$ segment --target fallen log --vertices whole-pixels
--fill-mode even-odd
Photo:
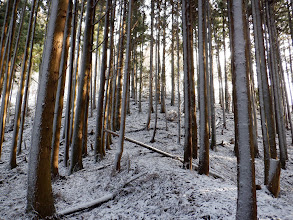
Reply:
[[[59,217],[62,217],[66,215],[68,215],[81,211],[92,208],[96,207],[115,198],[124,187],[131,182],[137,179],[146,174],[146,172],[137,175],[132,178],[124,183],[119,189],[112,193],[110,193],[98,199],[94,200],[90,202],[84,203],[79,205],[75,205],[75,206],[64,210],[57,213],[58,218]]]
[[[153,151],[165,156],[178,160],[182,162],[183,162],[183,159],[176,155],[173,155],[169,153],[163,151],[151,146],[135,140],[131,139],[127,137],[124,137],[124,139],[128,141],[136,144]],[[104,131],[109,133],[115,136],[119,136],[120,135],[110,130],[106,129]]]
[[[166,156],[179,161],[183,163],[184,162],[183,158],[180,157],[176,155],[173,155],[169,153],[163,151],[151,146],[135,140],[129,138],[125,136],[124,135],[124,139],[132,143],[134,143],[148,149],[158,153],[164,156]],[[217,179],[220,178],[220,179],[224,179],[224,178],[213,172],[209,172],[209,175]],[[119,134],[107,129],[105,129],[104,132],[107,132],[115,136],[119,136]],[[198,165],[197,167],[194,163],[193,165],[193,169],[197,171],[198,169]]]

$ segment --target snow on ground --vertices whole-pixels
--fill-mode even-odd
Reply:
[[[121,172],[117,173],[113,172],[113,164],[118,138],[114,136],[111,150],[107,150],[106,157],[101,161],[95,164],[93,156],[94,135],[90,132],[95,130],[95,117],[89,119],[89,127],[88,156],[83,159],[84,169],[71,175],[63,165],[63,142],[60,147],[60,174],[62,178],[53,182],[52,186],[55,200],[56,212],[85,203],[120,190],[115,198],[95,208],[72,214],[62,219],[235,219],[237,194],[237,180],[236,159],[233,152],[234,131],[233,114],[227,114],[227,129],[222,129],[221,110],[217,109],[217,141],[218,145],[216,151],[210,151],[210,171],[223,177],[218,179],[202,175],[198,175],[196,171],[183,170],[181,162],[160,155],[142,147],[126,141],[124,147]],[[26,147],[21,155],[17,157],[18,167],[12,170],[8,170],[8,163],[12,132],[5,133],[5,141],[3,145],[2,160],[0,164],[0,219],[27,219],[31,218],[25,212],[26,200],[28,147],[29,149],[34,114],[32,112],[26,122],[24,138]],[[257,191],[258,219],[279,219],[288,220],[293,219],[293,152],[288,130],[288,149],[289,157],[287,170],[281,170],[281,190],[279,198],[273,198],[263,184],[263,163],[261,130],[258,129],[261,157],[256,159],[256,183],[260,185],[261,189]],[[181,144],[177,144],[177,132],[178,118],[173,121],[168,121],[168,132],[165,128],[165,114],[158,114],[158,127],[155,143],[149,143],[153,133],[154,119],[154,114],[152,114],[151,129],[147,131],[142,129],[145,125],[147,116],[147,103],[143,102],[143,113],[138,113],[137,105],[131,102],[131,115],[127,116],[126,136],[183,158],[183,149],[184,135],[181,136]],[[124,183],[137,174],[143,174],[142,176],[121,188]],[[176,111],[177,107],[169,106],[170,100],[167,100],[167,109]],[[181,118],[181,134],[184,134],[182,113]]]

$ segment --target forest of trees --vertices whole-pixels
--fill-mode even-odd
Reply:
[[[126,118],[131,112],[130,99],[138,106],[138,111],[142,112],[143,97],[147,96],[148,106],[144,129],[154,131],[150,143],[156,141],[158,113],[168,114],[166,106],[170,96],[170,105],[178,107],[178,115],[184,114],[184,122],[178,121],[178,143],[181,136],[180,123],[184,123],[184,152],[182,163],[184,169],[195,169],[199,174],[210,175],[209,151],[217,148],[216,129],[226,130],[226,114],[233,112],[235,136],[234,154],[237,158],[237,183],[238,191],[236,219],[257,219],[256,190],[254,158],[260,157],[261,148],[264,166],[264,183],[275,198],[279,196],[281,170],[286,168],[288,158],[287,147],[293,143],[292,107],[293,65],[293,0],[149,0],[56,0],[52,1],[34,0],[0,0],[0,25],[1,29],[0,52],[0,90],[1,94],[0,139],[0,159],[8,120],[13,117],[13,133],[10,161],[4,161],[11,170],[17,167],[17,155],[22,154],[23,134],[32,76],[38,79],[38,91],[35,106],[28,164],[27,211],[43,217],[56,215],[51,183],[59,177],[58,166],[68,167],[68,175],[83,169],[83,161],[88,149],[88,117],[96,117],[94,150],[95,161],[99,164],[111,147],[113,135],[118,135],[119,139],[113,167],[113,173],[120,171],[125,139]],[[220,108],[222,116],[221,126],[216,125],[216,108]],[[62,140],[64,149],[63,164],[59,164],[59,148]],[[257,115],[260,115],[261,134],[257,133]],[[287,143],[286,130],[291,131],[292,143]],[[257,137],[262,136],[262,147],[258,142]],[[151,121],[155,122],[153,127],[149,126]],[[198,166],[193,162],[198,158]]]

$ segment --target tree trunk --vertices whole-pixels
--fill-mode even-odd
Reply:
[[[156,60],[155,69],[155,108],[155,120],[153,134],[151,139],[150,142],[153,143],[155,142],[155,137],[157,129],[158,113],[158,104],[159,100],[158,91],[159,78],[160,68],[159,64],[160,59],[160,55],[159,50],[160,50],[159,46],[160,36],[160,18],[159,14],[160,12],[159,8],[159,4],[157,1],[157,7],[158,13],[156,25],[157,25],[157,36],[155,48],[155,62]]]
[[[163,37],[162,42],[163,46],[162,57],[162,71],[161,88],[161,113],[166,113],[166,104],[165,100],[166,94],[166,67],[165,62],[166,58],[165,54],[166,54],[166,19],[166,9],[167,11],[166,4],[166,0],[164,2],[164,9],[163,26]]]
[[[21,75],[20,84],[18,93],[17,98],[17,102],[15,108],[14,126],[13,131],[12,145],[11,149],[10,166],[11,169],[15,168],[17,164],[16,163],[16,158],[17,144],[20,121],[20,115],[22,100],[24,92],[24,84],[26,76],[28,60],[30,53],[29,55],[29,50],[30,48],[32,54],[33,46],[34,33],[35,25],[35,21],[33,25],[34,15],[36,20],[38,8],[34,6],[39,3],[35,0],[32,2],[31,9],[29,23],[29,27],[26,40],[24,57],[23,60]],[[32,36],[31,38],[31,34],[32,32]]]
[[[266,2],[266,13],[268,25],[270,48],[269,52],[271,61],[271,70],[270,68],[272,79],[272,85],[274,93],[275,108],[276,118],[276,122],[278,134],[280,153],[281,166],[284,170],[286,166],[286,151],[287,145],[285,135],[284,120],[283,115],[284,113],[283,104],[281,100],[282,98],[280,88],[279,70],[277,64],[276,65],[277,56],[276,58],[277,49],[276,45],[277,39],[276,32],[275,32],[273,27],[275,23],[275,21],[273,17],[273,13],[272,6],[269,2]]]
[[[247,36],[245,32],[247,31],[246,22],[246,18],[244,2],[241,0],[232,0],[232,16],[231,20],[232,24],[232,46],[234,58],[235,70],[235,88],[236,96],[234,114],[237,115],[238,122],[236,125],[239,132],[236,134],[238,135],[236,144],[238,145],[237,164],[238,175],[237,177],[238,193],[237,204],[236,219],[257,219],[256,197],[255,178],[254,161],[252,137],[252,123],[250,115],[251,111],[249,81],[248,53]]]
[[[84,1],[86,0],[83,0],[81,7],[81,15],[79,25],[79,29],[78,33],[77,42],[76,41],[76,24],[78,13],[78,2],[79,1],[75,0],[74,4],[73,13],[72,24],[71,35],[70,50],[69,67],[69,71],[67,97],[66,107],[65,111],[64,134],[65,141],[64,145],[65,149],[64,156],[64,164],[66,168],[68,164],[69,154],[69,148],[71,140],[72,132],[72,128],[74,113],[74,105],[75,95],[76,85],[75,87],[76,81],[76,75],[78,66],[80,41],[80,37],[82,21],[83,14],[84,8]],[[77,48],[77,54],[75,64],[74,62],[75,54]],[[70,115],[70,110],[71,112],[71,118]]]
[[[52,191],[50,169],[50,157],[51,151],[52,131],[54,108],[57,86],[59,66],[60,66],[61,55],[63,40],[63,33],[65,25],[66,12],[68,5],[68,0],[62,1],[53,1],[52,3],[45,48],[41,70],[42,78],[39,91],[32,135],[31,147],[28,168],[28,179],[27,202],[27,211],[37,213],[43,218],[51,216],[55,213]]]
[[[154,23],[153,25],[154,19],[154,0],[151,0],[151,34],[150,39],[151,37],[150,44],[150,66],[149,83],[149,103],[148,112],[148,116],[146,124],[146,129],[148,130],[150,126],[151,114],[153,111],[153,82],[152,84],[153,78],[152,80],[153,76],[153,39],[154,33],[153,35]]]
[[[189,54],[189,46],[190,41],[189,36],[188,21],[187,10],[189,2],[189,0],[182,0],[182,12],[183,34],[183,49],[184,83],[184,96],[185,118],[184,116],[185,123],[184,121],[185,127],[185,132],[184,155],[184,167],[187,169],[192,169],[192,134],[192,123],[191,100],[191,86],[192,86],[190,74],[190,60],[188,56]]]
[[[5,56],[5,41],[7,33],[9,30],[9,16],[11,13],[13,6],[14,1],[12,0],[7,0],[6,3],[6,9],[4,18],[3,22],[1,39],[0,44],[1,49],[0,52],[0,65],[1,69],[2,69],[3,69],[2,66],[6,64],[4,64],[5,60],[3,59]],[[1,70],[0,76],[0,94],[2,91],[2,87],[3,83],[4,75],[3,71]]]
[[[207,74],[206,65],[207,59],[205,46],[206,38],[206,21],[205,6],[208,2],[205,0],[199,0],[199,36],[198,34],[199,42],[199,61],[200,91],[200,145],[199,168],[198,173],[208,175],[209,171],[209,141],[208,122],[207,89],[208,89],[207,80]]]
[[[181,108],[180,85],[180,51],[179,46],[180,48],[179,39],[179,2],[177,2],[177,16],[176,14],[177,20],[177,27],[176,34],[177,52],[177,87],[178,105],[178,133],[177,142],[180,143],[181,133]]]
[[[226,37],[225,26],[225,17],[223,17],[223,39],[224,55],[224,74],[225,90],[225,96],[224,94],[225,102],[225,108],[226,112],[228,112],[229,114],[230,108],[230,99],[229,101],[230,97],[229,93],[228,78],[227,67],[226,60],[227,62],[226,55],[226,45],[225,41]]]
[[[61,60],[60,64],[58,82],[58,86],[57,90],[55,107],[54,111],[53,132],[52,144],[51,165],[51,172],[53,177],[59,176],[58,167],[59,150],[60,138],[61,124],[62,116],[63,104],[65,84],[67,65],[68,54],[69,46],[70,42],[69,41],[71,25],[70,25],[72,17],[72,0],[69,0],[69,1],[66,18],[63,43],[62,48]]]
[[[264,102],[264,88],[262,88],[266,85],[263,83],[264,73],[267,76],[265,65],[265,59],[264,54],[262,57],[260,52],[264,52],[263,34],[261,26],[262,24],[260,18],[261,20],[260,13],[259,2],[255,0],[252,0],[252,9],[254,26],[255,38],[255,44],[256,50],[255,50],[257,69],[258,88],[259,94],[261,121],[263,141],[264,151],[264,183],[267,184],[268,182],[269,169],[270,155],[270,147],[268,127],[268,122],[267,118],[271,116],[266,114],[265,109],[266,106]],[[266,81],[267,86],[268,88],[267,79]]]
[[[175,27],[174,20],[174,12],[175,14],[174,6],[174,2],[175,1],[171,0],[171,8],[172,6],[171,15],[171,49],[171,106],[174,106],[175,100],[175,79],[174,62],[174,48],[175,34],[175,30],[174,25]]]
[[[80,72],[79,77],[79,84],[77,96],[77,105],[75,115],[74,128],[73,133],[71,158],[70,171],[68,172],[72,173],[79,170],[83,168],[82,161],[82,142],[83,138],[84,119],[85,113],[87,109],[86,106],[88,104],[87,100],[89,91],[87,88],[88,86],[88,82],[90,75],[92,59],[92,46],[93,38],[92,40],[93,24],[93,14],[94,16],[93,0],[87,0],[86,14],[85,29],[84,33],[83,56],[82,56]]]
[[[207,5],[208,9],[208,32],[209,52],[209,59],[210,63],[209,63],[210,83],[210,102],[211,116],[210,114],[211,120],[211,141],[210,146],[212,150],[215,150],[216,146],[216,132],[215,113],[215,103],[214,86],[213,67],[213,54],[212,35],[212,27],[211,29],[212,22],[211,7],[209,1]]]
[[[105,155],[105,151],[103,147],[103,141],[102,143],[103,133],[102,134],[103,126],[103,117],[104,119],[103,110],[103,106],[105,90],[106,73],[107,65],[107,57],[108,37],[110,23],[109,18],[110,14],[109,11],[112,6],[112,0],[107,0],[106,12],[105,21],[104,32],[104,36],[103,53],[101,70],[100,75],[100,88],[98,97],[97,110],[96,129],[95,142],[95,146],[94,148],[96,161],[100,156],[100,160]]]
[[[124,75],[123,90],[123,94],[122,101],[123,99],[122,108],[120,130],[118,146],[118,148],[117,152],[115,156],[114,169],[118,171],[120,171],[121,166],[120,164],[122,156],[123,150],[124,140],[125,130],[126,114],[127,94],[129,92],[128,87],[129,89],[129,70],[130,54],[131,34],[131,24],[132,8],[133,0],[129,1],[128,15],[128,19],[127,38],[127,42],[126,55]]]
[[[4,61],[6,60],[5,69],[4,75],[4,79],[2,93],[1,98],[0,127],[0,159],[1,157],[2,147],[4,139],[4,134],[6,122],[6,118],[7,108],[9,98],[9,94],[11,86],[12,76],[14,66],[13,61],[14,63],[15,62],[16,56],[15,54],[14,61],[11,58],[13,42],[15,31],[15,27],[17,12],[17,7],[19,3],[20,0],[14,0],[11,18],[9,32],[7,38],[7,52],[4,57],[3,55]],[[1,67],[1,73],[3,69]],[[2,64],[4,67],[3,62],[2,60]]]

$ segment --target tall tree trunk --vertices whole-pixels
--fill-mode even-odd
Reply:
[[[208,2],[205,0],[198,0],[199,6],[199,35],[198,34],[199,42],[199,61],[200,91],[200,105],[199,109],[200,113],[200,145],[199,166],[198,173],[208,175],[209,173],[209,141],[208,122],[207,89],[208,89],[207,80],[207,71],[206,66],[207,58],[205,46],[206,38],[206,16],[205,11],[206,7],[205,6]]]
[[[166,67],[165,63],[166,59],[165,55],[166,53],[166,17],[166,9],[167,11],[166,4],[166,0],[164,2],[164,9],[163,26],[163,37],[162,42],[163,46],[162,57],[162,71],[161,88],[161,113],[166,113],[166,104],[165,100],[166,94]]]
[[[76,25],[78,14],[78,0],[75,0],[73,10],[72,26],[71,31],[70,53],[69,64],[69,70],[68,74],[69,74],[68,80],[67,99],[65,112],[64,133],[65,139],[64,148],[65,146],[64,155],[64,164],[66,168],[68,164],[69,154],[69,147],[70,145],[72,124],[71,120],[73,120],[74,108],[74,104],[75,82],[78,62],[79,52],[79,45],[81,28],[83,13],[84,4],[84,0],[83,0],[81,8],[81,16],[80,20],[78,38],[78,42],[76,42]],[[75,58],[76,46],[77,48],[76,66],[74,68],[74,60]],[[71,114],[72,115],[70,118],[70,111],[72,111]]]
[[[71,155],[70,174],[83,168],[82,161],[82,142],[83,138],[84,116],[87,109],[86,106],[88,104],[87,99],[89,91],[87,88],[88,86],[88,82],[90,75],[92,59],[92,46],[93,38],[92,40],[93,24],[93,14],[94,16],[93,0],[87,0],[86,14],[85,29],[84,33],[83,56],[82,56],[80,72],[79,77],[79,84],[77,96],[77,105],[76,109],[72,142],[72,150]]]
[[[267,78],[266,79],[266,83],[262,83],[264,82],[266,76],[267,77],[264,53],[262,56],[261,54],[264,50],[263,34],[261,26],[262,24],[260,15],[260,11],[259,2],[255,0],[252,0],[252,9],[254,26],[255,38],[255,44],[256,50],[255,50],[257,69],[258,88],[259,94],[261,121],[263,141],[264,151],[264,182],[267,186],[268,182],[269,172],[270,152],[270,148],[268,119],[270,119],[272,115],[267,115],[265,109],[269,104],[265,105],[264,96],[265,86],[269,87],[267,83]]]
[[[280,89],[280,85],[279,70],[276,61],[277,60],[276,53],[278,52],[276,43],[278,39],[273,27],[275,23],[275,19],[273,17],[272,3],[266,2],[266,13],[268,25],[270,48],[269,53],[270,51],[271,67],[270,65],[271,69],[270,68],[272,79],[272,85],[274,93],[275,108],[276,118],[276,125],[278,134],[280,153],[280,157],[281,165],[283,169],[286,167],[286,150],[287,146],[285,132],[284,123],[284,119],[283,117],[284,113],[283,104],[281,100],[282,98]]]
[[[127,13],[126,15],[127,7],[127,2],[128,1],[124,0],[124,7],[123,14],[122,25],[120,35],[120,49],[118,53],[119,53],[119,60],[117,64],[117,78],[117,88],[115,104],[115,130],[119,130],[120,129],[121,115],[122,92],[122,90],[123,71],[123,67],[124,61],[123,63],[124,57],[124,41],[126,29],[125,27],[126,19]]]
[[[179,2],[177,2],[177,10],[176,14],[177,26],[176,34],[177,52],[177,87],[178,105],[178,133],[177,142],[180,143],[181,135],[181,109],[180,84],[180,51],[179,46],[180,48],[179,39]]]
[[[102,63],[100,75],[100,88],[98,97],[97,110],[96,128],[95,143],[94,148],[96,161],[100,156],[100,160],[105,155],[105,151],[103,147],[103,141],[102,143],[103,135],[102,131],[103,129],[103,117],[104,119],[103,110],[103,106],[105,91],[106,72],[107,66],[107,53],[108,43],[109,23],[110,23],[109,19],[110,13],[109,14],[110,9],[112,6],[112,0],[107,0],[106,12],[104,28],[104,35],[103,52]]]
[[[115,106],[116,108],[117,95],[118,69],[118,64],[120,55],[120,51],[122,44],[121,37],[122,33],[123,15],[123,2],[121,2],[119,12],[120,21],[119,22],[119,36],[117,46],[117,52],[115,65],[114,64],[112,87],[113,88],[112,93],[112,97],[111,116],[111,130],[114,131],[116,130],[116,114],[115,116],[116,111]],[[115,57],[115,52],[114,55]],[[114,59],[115,61],[115,58]]]
[[[232,16],[231,21],[233,26],[232,31],[232,46],[234,58],[235,70],[235,88],[236,96],[234,114],[237,115],[238,121],[236,125],[239,132],[236,134],[238,135],[236,144],[238,149],[237,161],[238,179],[237,177],[238,193],[237,204],[236,219],[257,219],[256,197],[255,178],[254,161],[252,137],[252,123],[250,115],[251,113],[250,92],[249,85],[248,49],[246,32],[247,30],[245,18],[246,20],[244,1],[240,0],[232,0]]]
[[[171,8],[172,6],[171,15],[171,49],[171,106],[174,106],[175,100],[175,74],[174,65],[175,67],[174,60],[174,48],[175,34],[175,30],[174,25],[175,27],[174,20],[174,15],[175,11],[174,8],[174,4],[175,4],[173,0],[171,0]]]
[[[228,112],[229,114],[230,108],[230,99],[229,101],[230,97],[229,93],[228,78],[227,67],[226,60],[227,62],[226,55],[226,44],[225,39],[226,39],[225,22],[225,18],[223,15],[223,39],[224,55],[224,74],[225,90],[225,96],[224,94],[225,102],[225,108],[226,112]]]
[[[76,55],[74,67],[73,80],[72,89],[71,96],[72,94],[71,101],[71,115],[69,127],[70,131],[69,130],[69,134],[70,144],[72,141],[73,133],[75,120],[75,116],[77,97],[77,90],[78,80],[78,76],[81,60],[80,61],[81,48],[82,44],[81,43],[82,30],[84,14],[85,7],[85,0],[82,1],[80,20],[79,23],[79,27],[77,35],[76,50]],[[63,135],[65,136],[65,131]],[[70,155],[65,155],[68,156]]]
[[[98,69],[98,58],[100,58],[99,40],[100,32],[100,22],[98,23],[96,44],[95,63],[94,74],[93,93],[93,109],[96,109],[96,85],[97,85],[96,81]],[[99,11],[98,15],[101,15],[102,7],[101,5]]]
[[[222,108],[223,126],[224,129],[226,129],[226,114],[224,100],[224,94],[222,78],[222,73],[220,59],[220,54],[219,43],[220,43],[217,37],[216,29],[214,27],[214,33],[216,45],[216,49],[217,65],[218,74],[219,86],[219,102]]]
[[[207,9],[208,15],[207,17],[208,21],[208,32],[209,52],[209,63],[210,83],[210,102],[211,116],[210,114],[211,120],[211,141],[210,146],[212,150],[215,150],[216,144],[216,132],[215,113],[215,103],[214,86],[213,67],[213,54],[212,35],[212,19],[210,2],[208,0],[207,8],[208,6],[208,11]]]
[[[72,13],[72,0],[69,0],[69,1],[66,18],[63,43],[62,48],[61,61],[59,70],[58,85],[56,97],[55,109],[54,110],[53,133],[52,143],[51,166],[51,172],[53,177],[59,176],[58,167],[59,150],[60,138],[61,124],[62,116],[63,104],[65,84],[67,65],[68,53],[70,43],[69,40],[71,27]]]
[[[113,5],[111,10],[110,29],[110,40],[109,38],[110,43],[109,48],[110,52],[109,57],[109,65],[107,77],[107,83],[105,91],[105,98],[104,111],[103,109],[104,115],[102,133],[102,143],[104,147],[104,142],[106,139],[106,148],[110,150],[111,135],[108,133],[104,134],[104,130],[105,128],[110,129],[111,108],[112,104],[112,98],[113,82],[114,74],[113,76],[114,64],[114,24],[116,5],[116,0],[114,0]]]
[[[131,30],[131,24],[132,8],[133,0],[129,0],[128,14],[128,18],[127,37],[127,41],[126,56],[124,74],[123,90],[123,94],[122,101],[123,99],[122,108],[120,130],[118,146],[118,148],[117,152],[115,156],[114,169],[118,171],[120,171],[121,166],[120,164],[123,152],[124,140],[125,130],[126,114],[127,94],[129,92],[128,87],[129,89],[129,68],[130,58]]]
[[[50,156],[51,152],[52,130],[55,100],[57,87],[58,75],[61,57],[63,38],[63,33],[65,26],[66,13],[68,5],[68,0],[64,0],[62,1],[53,1],[52,4],[48,28],[48,35],[46,39],[45,48],[41,70],[42,78],[39,92],[33,128],[30,154],[28,168],[27,210],[29,212],[36,212],[43,218],[51,216],[55,213],[52,191],[50,169]]]
[[[139,85],[139,112],[142,112],[142,104],[141,106],[142,100],[142,94],[143,86],[142,82],[143,74],[143,58],[144,42],[144,37],[145,36],[141,35],[141,43],[140,60],[140,68]],[[144,27],[145,19],[145,14],[143,14],[143,24],[142,24]]]
[[[11,152],[10,163],[10,168],[12,169],[16,167],[16,158],[17,144],[20,121],[20,115],[22,100],[24,92],[24,84],[26,76],[28,60],[29,56],[29,49],[30,49],[32,53],[33,47],[33,39],[34,37],[35,21],[33,25],[34,15],[36,20],[38,8],[34,6],[39,3],[35,0],[32,2],[31,9],[29,23],[29,27],[27,35],[26,42],[23,59],[23,60],[20,83],[19,89],[17,97],[17,102],[15,108],[14,126],[13,133]],[[32,36],[31,38],[31,34],[32,32]]]
[[[151,114],[153,111],[153,82],[152,84],[153,78],[152,80],[153,76],[153,39],[154,33],[153,35],[154,23],[153,25],[154,19],[154,0],[151,0],[151,34],[150,39],[151,37],[150,44],[150,66],[149,83],[149,100],[148,115],[146,125],[146,129],[148,130],[150,126]]]
[[[185,123],[184,121],[185,127],[185,132],[184,155],[184,167],[188,169],[192,169],[192,154],[193,156],[192,149],[192,123],[191,100],[191,85],[192,87],[190,72],[190,60],[188,56],[189,54],[189,46],[190,41],[189,37],[188,20],[187,12],[189,1],[190,0],[182,0],[182,12],[183,34],[183,53],[184,81],[184,101]]]
[[[2,66],[4,65],[5,59],[3,59],[5,56],[5,40],[7,36],[7,32],[9,31],[9,17],[13,8],[13,5],[14,1],[12,0],[7,0],[6,5],[6,9],[4,18],[2,28],[2,32],[0,44],[1,49],[0,52],[0,65],[1,69],[0,76],[0,93],[2,92],[2,88],[4,76],[4,74],[2,70],[3,69]]]
[[[17,7],[19,3],[20,0],[14,0],[11,18],[10,25],[10,29],[7,38],[7,43],[9,42],[7,50],[7,55],[6,53],[3,57],[6,61],[3,86],[1,98],[0,127],[0,159],[1,157],[2,147],[4,139],[4,134],[6,122],[6,118],[7,108],[9,98],[9,94],[11,86],[12,76],[14,66],[13,62],[15,62],[16,56],[15,54],[14,61],[11,58],[13,42],[15,31],[15,27],[17,12]]]

